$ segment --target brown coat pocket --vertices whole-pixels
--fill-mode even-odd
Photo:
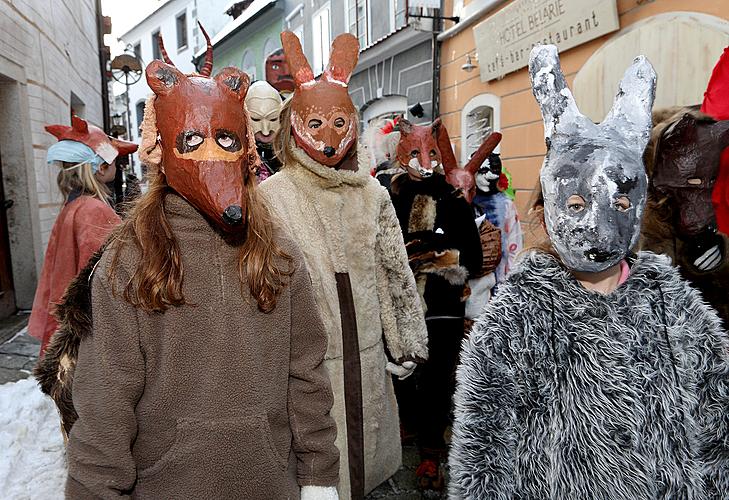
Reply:
[[[138,472],[138,479],[134,494],[135,498],[219,498],[274,499],[291,497],[292,492],[288,491],[287,464],[276,449],[268,420],[261,415],[247,417],[212,420],[180,419],[177,424],[175,441],[166,453],[153,465]]]

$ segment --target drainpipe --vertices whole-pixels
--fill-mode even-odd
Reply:
[[[443,19],[439,17],[445,14],[445,0],[440,0],[440,4],[439,11],[433,20],[432,51],[433,76],[432,85],[432,95],[431,99],[432,115],[432,120],[439,116],[440,84],[440,74],[441,66],[440,61],[441,47],[442,43],[439,39],[439,34],[443,27]]]
[[[104,131],[108,134],[110,130],[110,119],[109,102],[108,87],[107,70],[106,65],[107,61],[106,52],[104,48],[104,23],[101,4],[101,0],[95,0],[96,11],[98,55],[101,74],[101,93],[102,99],[103,127]]]

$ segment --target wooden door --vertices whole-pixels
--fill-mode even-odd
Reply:
[[[2,180],[2,160],[0,156],[0,319],[4,318],[12,314],[16,311],[14,290],[10,254],[9,235],[7,219],[7,210],[12,207],[13,201],[5,198]]]

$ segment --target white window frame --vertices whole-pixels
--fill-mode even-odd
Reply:
[[[468,127],[468,114],[477,108],[486,106],[492,109],[492,131],[500,131],[500,118],[501,98],[493,94],[485,93],[474,96],[464,106],[461,112],[461,145],[460,150],[461,164],[465,165],[469,160],[467,136],[469,132]],[[499,146],[495,150],[497,153],[501,150]]]
[[[312,60],[313,66],[312,68],[315,75],[321,74],[325,69],[330,57],[330,47],[332,42],[331,15],[330,2],[327,2],[318,9],[312,16],[312,39],[313,56]],[[317,23],[324,11],[326,11],[327,21],[327,36],[326,40],[320,35],[317,39]],[[321,47],[316,47],[318,43]]]
[[[175,23],[176,44],[177,48],[177,53],[185,51],[189,47],[190,43],[190,35],[188,28],[189,26],[187,10],[186,8],[178,12],[174,17]],[[177,28],[177,20],[183,15],[185,15],[185,33],[186,43],[180,47],[179,43],[179,34]]]
[[[253,53],[252,49],[246,49],[243,53],[241,60],[241,68],[249,77],[251,82],[255,81],[257,77],[257,72],[256,59]],[[253,64],[250,65],[246,65],[247,60]],[[248,70],[252,67],[252,73]]]
[[[371,0],[346,0],[345,12],[346,26],[345,31],[350,33],[356,36],[359,41],[359,33],[354,33],[350,32],[352,20],[350,15],[351,5],[356,2],[364,4],[365,14],[364,20],[366,25],[366,29],[364,35],[364,42],[360,48],[363,49],[369,45],[372,41],[371,26],[370,4]],[[355,6],[354,15],[357,16],[357,10]],[[391,26],[392,28],[392,21]]]

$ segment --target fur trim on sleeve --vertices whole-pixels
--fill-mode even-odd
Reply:
[[[377,289],[381,305],[381,319],[384,333],[390,353],[397,360],[424,360],[428,358],[427,341],[427,330],[419,294],[417,290],[414,277],[409,265],[401,230],[394,208],[384,188],[380,188],[380,208],[378,224],[379,230],[376,242]]]

